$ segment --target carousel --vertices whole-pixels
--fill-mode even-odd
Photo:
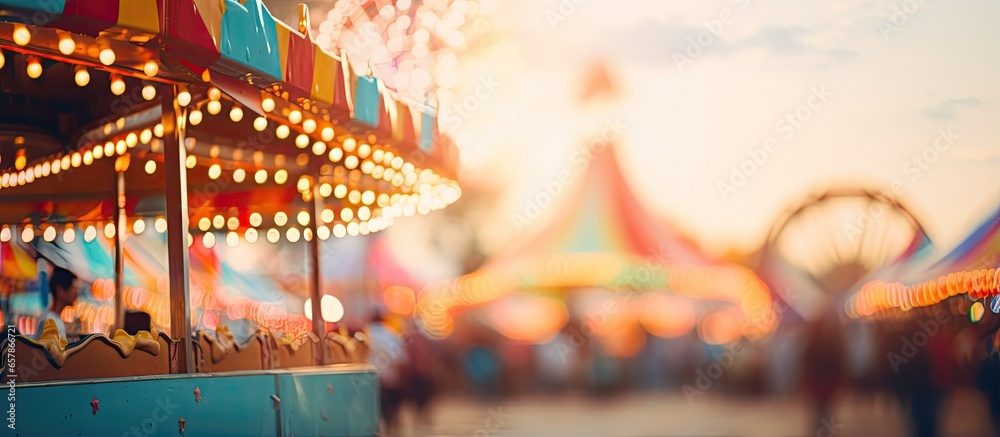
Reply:
[[[0,0],[0,307],[5,325],[3,378],[9,387],[8,435],[373,435],[378,433],[378,385],[374,367],[367,364],[369,341],[362,319],[325,287],[322,264],[344,262],[330,242],[380,232],[396,220],[444,208],[462,196],[456,178],[458,152],[448,138],[438,133],[434,103],[404,99],[363,66],[318,46],[310,34],[308,9],[300,5],[297,26],[276,20],[260,0]],[[42,316],[53,304],[48,280],[62,268],[76,275],[79,296],[58,312],[59,321]]]

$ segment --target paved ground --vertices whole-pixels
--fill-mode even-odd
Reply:
[[[828,430],[814,426],[808,403],[801,399],[770,399],[698,398],[692,406],[681,394],[633,394],[600,400],[573,396],[520,398],[483,402],[456,398],[442,399],[436,405],[432,414],[432,425],[419,427],[414,424],[415,414],[406,411],[403,420],[406,429],[402,435],[439,436],[701,436],[908,436],[898,405],[886,399],[861,398],[853,397],[839,400]],[[963,392],[951,398],[943,408],[943,436],[987,436],[992,434],[984,401],[977,393]],[[501,424],[490,417],[497,417],[503,420]]]

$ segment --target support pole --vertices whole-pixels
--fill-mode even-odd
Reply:
[[[123,245],[127,228],[125,185],[125,176],[124,171],[116,171],[115,207],[114,218],[116,225],[116,229],[114,241],[115,245],[114,263],[115,271],[115,285],[114,308],[115,312],[113,335],[116,330],[125,328],[125,310],[123,298],[124,290],[124,258]]]
[[[313,185],[311,193],[312,197],[310,226],[312,230],[313,238],[309,241],[310,269],[310,290],[313,330],[319,339],[318,349],[314,355],[316,359],[316,365],[323,365],[327,362],[325,341],[326,331],[326,323],[322,316],[321,305],[321,286],[320,251],[319,247],[320,241],[317,233],[319,216],[323,208],[323,201],[318,189],[318,179]]]
[[[184,145],[187,115],[186,109],[176,105],[175,100],[177,89],[172,87],[164,87],[161,93],[162,105],[162,113],[165,184],[170,312],[170,338],[180,341],[177,358],[177,373],[186,373],[194,371],[193,358],[191,352],[191,337],[188,255],[188,208],[186,174],[186,150]]]

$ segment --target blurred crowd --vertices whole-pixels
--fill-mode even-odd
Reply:
[[[1000,369],[995,322],[968,323],[966,316],[938,308],[924,311],[912,311],[905,319],[887,318],[875,321],[849,321],[833,313],[815,320],[786,323],[770,337],[754,341],[747,340],[721,345],[709,345],[699,339],[695,330],[676,338],[647,337],[642,347],[630,356],[619,356],[594,338],[581,337],[579,323],[571,322],[546,343],[534,344],[510,341],[489,328],[463,325],[461,335],[435,342],[420,335],[413,320],[378,318],[372,325],[373,348],[370,362],[380,371],[383,419],[390,434],[397,425],[400,408],[411,403],[419,421],[427,420],[434,398],[443,393],[490,399],[530,395],[587,394],[600,401],[634,391],[670,391],[682,393],[690,404],[704,397],[727,396],[752,397],[803,397],[812,400],[817,427],[833,415],[832,409],[839,397],[849,394],[853,399],[878,398],[898,403],[910,421],[905,427],[915,436],[938,436],[940,413],[956,389],[979,389],[988,400],[996,429],[1000,429]]]

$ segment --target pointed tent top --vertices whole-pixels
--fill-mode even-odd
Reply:
[[[586,169],[574,178],[574,183],[567,187],[551,207],[556,214],[542,219],[547,221],[520,241],[511,245],[508,250],[494,256],[489,263],[500,263],[530,255],[577,253],[617,253],[643,257],[660,258],[692,264],[715,264],[714,260],[702,253],[699,247],[673,225],[649,213],[633,193],[620,168],[614,145],[609,145],[594,153]]]
[[[603,61],[596,61],[588,70],[581,88],[580,99],[583,102],[590,102],[602,97],[612,99],[617,97],[617,90],[614,85],[614,82],[608,70],[607,64]]]

